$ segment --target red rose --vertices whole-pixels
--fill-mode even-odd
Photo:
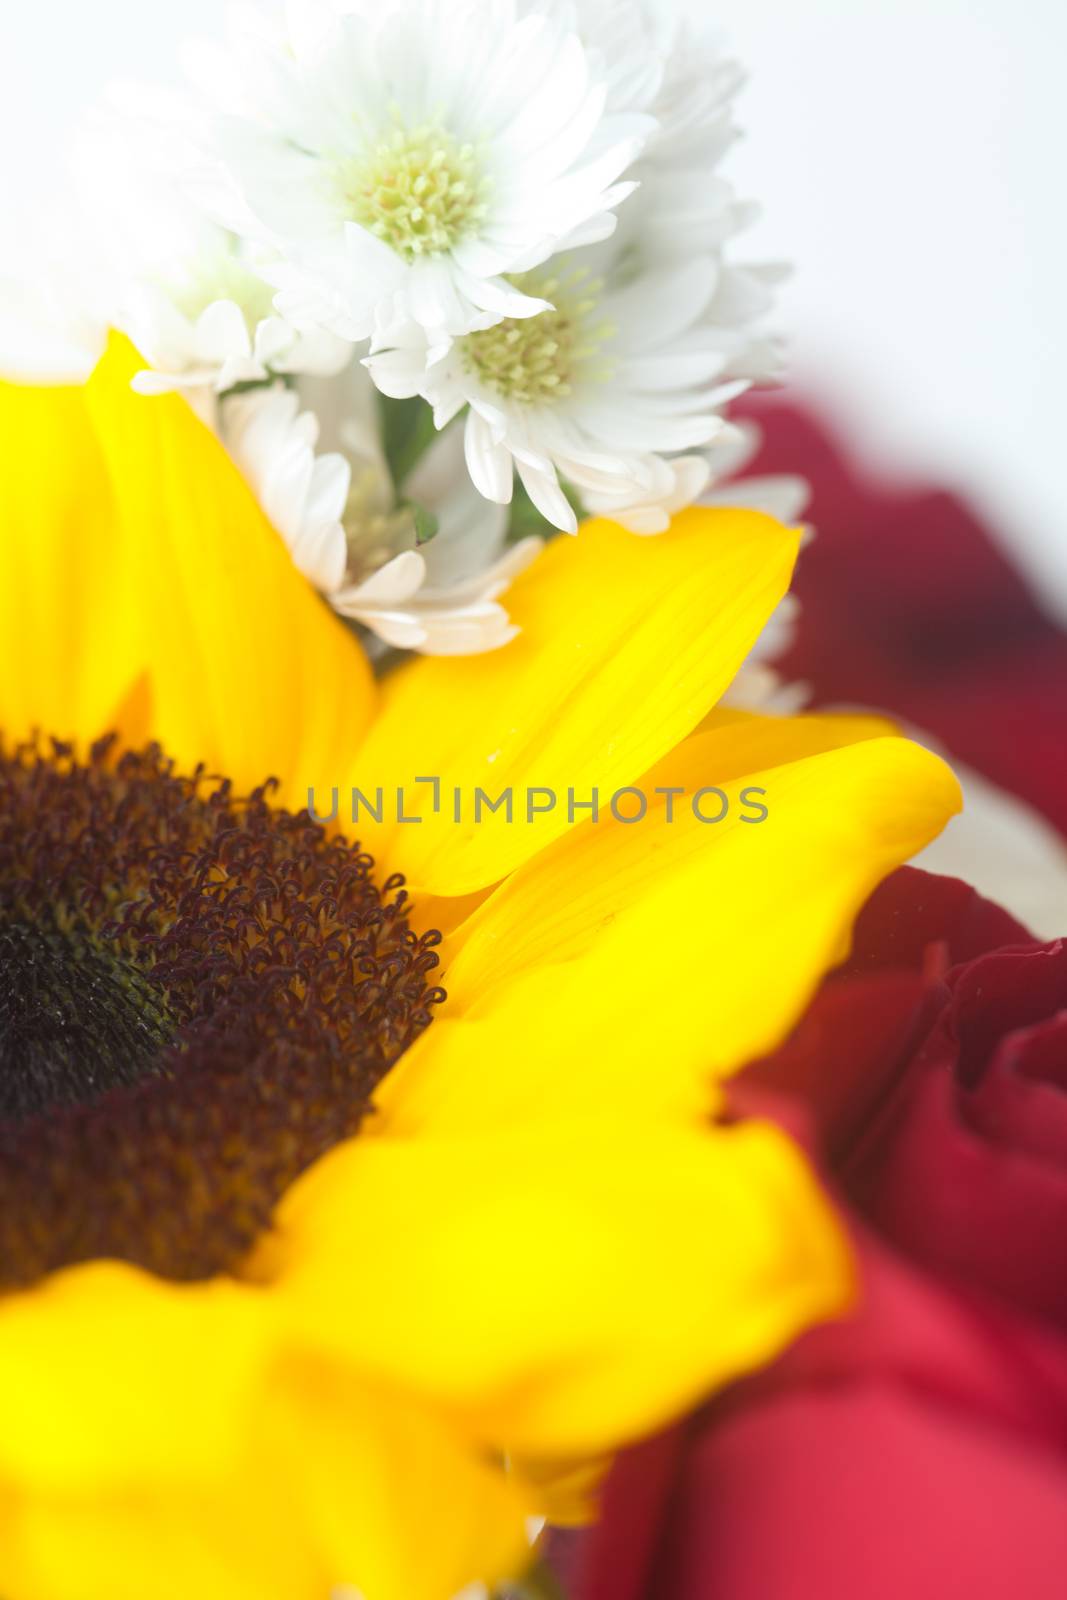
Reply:
[[[808,1130],[825,1154],[832,1183],[853,1221],[864,1288],[855,1316],[807,1335],[775,1366],[734,1387],[689,1423],[627,1455],[607,1482],[600,1525],[573,1551],[572,1591],[581,1600],[1012,1600],[1058,1600],[1067,1590],[1067,944],[1036,945],[1012,919],[953,881],[906,870],[882,885],[859,921],[851,962],[827,982],[793,1037],[775,1056],[749,1070],[738,1087],[737,1112],[769,1112]]]
[[[759,396],[740,407],[759,423],[765,441],[751,471],[804,473],[814,489],[810,516],[819,533],[800,563],[795,589],[803,605],[795,645],[781,665],[787,677],[811,684],[816,704],[848,702],[882,708],[937,736],[951,754],[1040,810],[1067,833],[1067,633],[1046,615],[1013,565],[969,508],[950,494],[876,485],[852,466],[829,434],[807,414],[783,401]]]

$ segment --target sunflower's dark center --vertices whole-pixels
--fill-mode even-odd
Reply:
[[[106,742],[82,765],[64,748],[0,750],[0,1285],[28,1283],[53,1268],[96,1257],[124,1258],[174,1278],[196,1278],[234,1267],[266,1226],[280,1194],[322,1153],[359,1130],[377,1083],[430,1020],[442,992],[429,986],[438,936],[411,933],[400,879],[376,886],[370,857],[310,821],[268,806],[266,790],[242,800],[203,773],[179,777],[156,748],[119,758]]]
[[[166,1048],[173,1042],[175,1029],[161,996],[136,966],[116,953],[93,947],[83,936],[14,920],[0,925],[0,1121],[31,1118],[53,1107],[89,1103],[113,1088],[129,1086],[145,1076],[160,1072]]]

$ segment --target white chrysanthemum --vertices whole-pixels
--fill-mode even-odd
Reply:
[[[627,176],[642,184],[647,226],[659,226],[661,250],[688,258],[716,251],[757,214],[755,208],[738,200],[731,185],[716,170],[739,134],[733,116],[734,100],[745,78],[742,70],[725,50],[719,31],[708,23],[701,0],[521,0],[526,14],[550,13],[578,32],[591,56],[599,63],[608,87],[609,112],[650,115],[654,124],[639,161]]]
[[[438,655],[483,653],[502,647],[517,633],[498,597],[541,548],[537,538],[508,547],[506,514],[477,495],[464,468],[462,433],[454,428],[437,438],[399,488],[395,487],[383,452],[372,386],[358,363],[342,380],[300,382],[295,389],[277,386],[227,398],[220,405],[220,434],[300,568],[341,614],[364,625],[388,646]],[[431,513],[438,525],[434,538],[419,546],[416,506]]]
[[[655,129],[629,175],[640,180],[640,191],[624,206],[613,238],[560,256],[515,281],[527,295],[552,302],[550,310],[533,319],[513,319],[474,330],[445,351],[434,350],[417,327],[377,341],[369,364],[376,383],[389,395],[424,394],[442,425],[466,405],[469,470],[483,495],[508,501],[516,468],[533,502],[555,526],[574,532],[576,517],[560,480],[572,485],[586,508],[645,534],[664,531],[673,513],[700,497],[715,469],[703,457],[724,427],[720,409],[752,382],[774,377],[780,368],[777,347],[760,331],[779,269],[727,262],[724,248],[753,215],[714,169],[736,136],[731,107],[741,76],[706,30],[681,19],[672,6],[621,0],[524,0],[527,16],[551,16],[563,26],[576,27],[608,86],[609,106],[618,115],[653,114]]]
[[[245,255],[241,240],[224,230],[201,222],[195,237],[187,236],[187,253],[171,256],[169,269],[128,284],[113,321],[128,334],[146,360],[148,369],[135,380],[135,387],[145,393],[210,388],[220,394],[242,384],[267,382],[274,376],[338,372],[350,359],[350,347],[324,330],[301,332],[273,311],[273,291]]]
[[[262,277],[256,252],[234,233],[204,216],[183,192],[177,179],[192,114],[178,96],[166,96],[151,114],[138,102],[138,117],[102,113],[83,131],[78,154],[79,191],[86,239],[104,289],[100,309],[109,323],[129,335],[149,367],[134,385],[143,392],[156,393],[177,389],[223,392],[240,384],[266,382],[276,375],[338,372],[350,361],[348,344],[323,330],[299,331],[273,310],[274,288]]]
[[[770,303],[758,273],[734,268],[707,258],[684,261],[659,256],[656,239],[640,228],[643,196],[633,202],[625,228],[605,244],[557,258],[522,284],[553,302],[554,309],[532,320],[509,320],[463,337],[435,360],[414,326],[367,361],[376,383],[387,395],[423,394],[433,405],[438,426],[445,426],[467,405],[467,461],[480,493],[503,504],[512,498],[514,469],[540,512],[555,526],[573,533],[578,525],[559,478],[574,485],[586,506],[644,534],[665,530],[672,511],[697,499],[709,480],[709,468],[690,453],[708,447],[726,425],[719,409],[757,377],[773,375],[776,359],[771,348],[752,338],[750,321]]]
[[[254,216],[258,237],[283,258],[268,274],[281,293],[276,305],[300,326],[319,324],[355,341],[413,321],[436,345],[489,319],[531,317],[545,304],[510,281],[564,248],[606,238],[632,184],[619,181],[653,129],[649,118],[635,113],[606,114],[606,89],[576,35],[558,15],[518,15],[515,0],[378,0],[373,4],[290,6],[286,28],[275,37],[259,23],[234,34],[226,65],[201,55],[200,75],[224,106],[209,141],[231,193],[239,195],[241,216],[222,218],[240,229]]]
[[[654,134],[649,148],[663,137],[699,126],[703,131],[722,102],[722,84],[714,69],[724,63],[720,32],[703,20],[700,0],[518,0],[522,15],[551,14],[580,35],[584,46],[598,57],[609,89],[609,109],[653,113],[661,122],[661,132]],[[731,76],[736,88],[737,68],[731,65]],[[347,0],[336,0],[343,7]]]

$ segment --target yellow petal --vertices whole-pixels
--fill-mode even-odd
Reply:
[[[532,1461],[520,1458],[514,1461],[514,1465],[531,1487],[539,1513],[554,1527],[562,1528],[586,1526],[596,1519],[599,1491],[614,1459],[609,1455],[598,1458],[580,1457],[568,1459],[542,1458]]]
[[[557,540],[509,591],[508,608],[523,631],[518,640],[490,658],[421,660],[396,673],[385,685],[382,713],[359,758],[354,781],[372,800],[379,786],[386,792],[385,824],[358,830],[371,850],[420,890],[449,896],[470,894],[496,881],[568,828],[568,789],[582,803],[596,787],[606,797],[645,770],[693,729],[728,685],[790,582],[798,536],[754,512],[696,510],[681,515],[668,534],[644,541],[602,521],[586,525],[577,540]],[[492,800],[512,788],[517,812],[510,823],[504,811],[472,820],[477,788]],[[558,798],[552,810],[526,821],[526,792],[546,788]],[[405,789],[405,815],[422,820],[394,824],[396,787]],[[456,823],[452,794],[458,786],[464,796],[462,821]],[[414,781],[426,777],[441,780],[439,812],[432,787]]]
[[[717,1075],[735,1070],[777,1045],[808,1003],[825,971],[846,956],[853,918],[882,878],[934,839],[963,803],[958,783],[941,759],[901,738],[878,738],[755,775],[753,787],[767,787],[768,821],[755,827],[733,820],[718,842],[620,916],[581,964],[579,987],[615,995],[614,1027],[627,1041],[627,1050],[659,1050],[669,1062],[702,1059]],[[693,996],[705,998],[707,1026],[703,1042],[695,1038]],[[586,1009],[571,980],[571,1017]],[[635,983],[627,989],[627,968]]]
[[[0,1590],[20,1600],[172,1600],[322,1600],[331,1595],[330,1572],[295,1518],[285,1482],[274,1482],[256,1463],[224,1493],[215,1485],[200,1492],[133,1488],[121,1497],[103,1493],[77,1499],[37,1495],[5,1504],[0,1494]]]
[[[519,869],[445,941],[441,958],[448,980],[449,1014],[462,1014],[486,999],[494,983],[548,961],[556,965],[579,957],[619,917],[670,876],[729,843],[756,851],[777,841],[783,780],[771,775],[780,769],[885,734],[885,724],[873,718],[774,718],[750,716],[739,722],[732,717],[683,743],[635,786],[650,800],[647,818],[635,823],[620,822],[607,807],[600,819],[572,830],[538,858]],[[703,789],[724,787],[732,806],[720,823],[701,823],[691,799]],[[749,820],[759,812],[739,799],[748,789],[766,790],[771,816],[759,824]],[[709,796],[700,802],[704,815],[718,815],[723,801]],[[822,800],[829,814],[838,802],[829,776]],[[636,814],[637,800],[628,801],[629,814]]]
[[[84,744],[115,727],[121,702],[131,693],[141,667],[140,623],[125,586],[128,576],[108,475],[87,412],[84,389],[60,387],[38,389],[0,383],[0,436],[4,442],[0,481],[0,728],[8,742],[22,739],[35,730]]]
[[[655,1427],[734,1375],[766,1361],[806,1324],[839,1308],[850,1290],[850,1268],[836,1220],[795,1147],[779,1131],[753,1123],[736,1129],[690,1129],[611,1119],[608,1109],[602,1118],[474,1138],[407,1141],[361,1138],[333,1152],[291,1192],[281,1211],[270,1263],[281,1275],[273,1289],[302,1337],[401,1385],[433,1397],[487,1442],[530,1457],[598,1454]]]
[[[129,381],[141,365],[128,343],[116,337],[88,387],[89,404],[113,484],[145,629],[144,649],[152,680],[152,731],[172,756],[189,765],[203,760],[246,789],[273,775],[284,780],[283,799],[303,807],[309,786],[336,782],[338,772],[347,770],[374,710],[375,690],[363,650],[298,572],[221,445],[180,396],[145,397],[132,392]]]
[[[267,1304],[261,1294],[225,1281],[195,1286],[168,1284],[136,1269],[115,1263],[97,1263],[56,1274],[29,1290],[0,1296],[0,1481],[55,1495],[135,1489],[146,1476],[161,1484],[206,1482],[234,1461],[247,1427],[249,1410],[269,1349]],[[191,1352],[210,1352],[210,1359],[191,1359]]]
[[[524,1502],[499,1467],[442,1419],[373,1378],[361,1380],[348,1359],[325,1362],[285,1354],[270,1296],[233,1282],[176,1286],[115,1263],[70,1270],[0,1302],[0,1402],[6,1419],[0,1449],[0,1592],[30,1600],[140,1600],[149,1592],[163,1600],[321,1600],[343,1584],[357,1586],[375,1600],[449,1600],[474,1577],[494,1579],[519,1570],[524,1556]]]
[[[389,1075],[378,1094],[385,1129],[393,1133],[471,1129],[606,1108],[693,1119],[713,1105],[712,1083],[781,1042],[827,970],[843,956],[854,916],[881,878],[924,846],[960,805],[959,786],[941,760],[903,739],[881,736],[876,721],[823,719],[753,719],[744,732],[746,751],[774,761],[776,741],[784,764],[721,782],[732,806],[722,824],[702,824],[678,801],[673,823],[662,812],[633,827],[607,822],[576,829],[511,878],[451,937],[442,981],[451,998],[448,1010]],[[726,725],[688,740],[652,776],[692,793],[731,769],[733,735]],[[746,824],[739,797],[748,788],[766,789],[767,821]]]
[[[490,1583],[520,1574],[527,1559],[525,1514],[529,1508],[498,1462],[464,1439],[453,1425],[377,1375],[371,1380],[355,1376],[349,1364],[310,1359],[287,1363],[265,1399],[258,1432],[270,1455],[291,1462],[291,1515],[306,1525],[308,1538],[323,1554],[335,1587],[342,1582],[370,1600],[452,1600],[475,1579]]]
[[[689,778],[695,763],[706,763],[703,770],[712,782],[737,778],[853,744],[901,734],[899,726],[886,715],[870,712],[811,712],[786,716],[755,713],[721,705],[709,713],[696,732],[709,737],[707,744],[692,747],[692,753],[679,757],[680,746],[668,753],[644,780],[654,785],[671,783],[679,769]]]
[[[119,1495],[104,1487],[78,1494],[6,1492],[0,1479],[0,1590],[23,1600],[203,1600],[328,1600],[334,1593],[357,1591],[369,1600],[451,1600],[476,1577],[491,1581],[520,1573],[527,1558],[523,1501],[502,1470],[410,1398],[376,1384],[362,1386],[343,1368],[308,1362],[280,1364],[247,1420],[246,1448],[235,1468],[204,1483],[171,1484],[151,1474]],[[178,1411],[156,1441],[162,1457],[187,1420]]]

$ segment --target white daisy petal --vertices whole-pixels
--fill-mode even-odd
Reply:
[[[395,608],[413,597],[420,587],[425,575],[425,568],[421,557],[417,552],[408,551],[399,555],[358,586],[343,590],[336,596],[334,602],[338,609],[347,615],[359,615],[361,611],[377,606]]]
[[[243,359],[247,361],[252,356],[252,342],[247,322],[239,306],[231,300],[217,300],[207,306],[196,321],[194,332],[195,352],[201,362],[221,365],[227,361]]]
[[[512,457],[505,445],[494,440],[490,426],[479,412],[472,409],[467,421],[465,435],[466,461],[474,484],[485,497],[500,504],[509,504],[513,493],[513,474]]]
[[[551,525],[571,534],[578,532],[578,522],[576,514],[561,487],[555,469],[550,466],[546,469],[539,469],[518,458],[516,464],[521,480],[534,505]]]
[[[801,476],[784,475],[752,477],[718,485],[706,496],[706,503],[716,505],[732,505],[762,511],[785,524],[794,526],[802,519],[811,499],[810,485]]]

